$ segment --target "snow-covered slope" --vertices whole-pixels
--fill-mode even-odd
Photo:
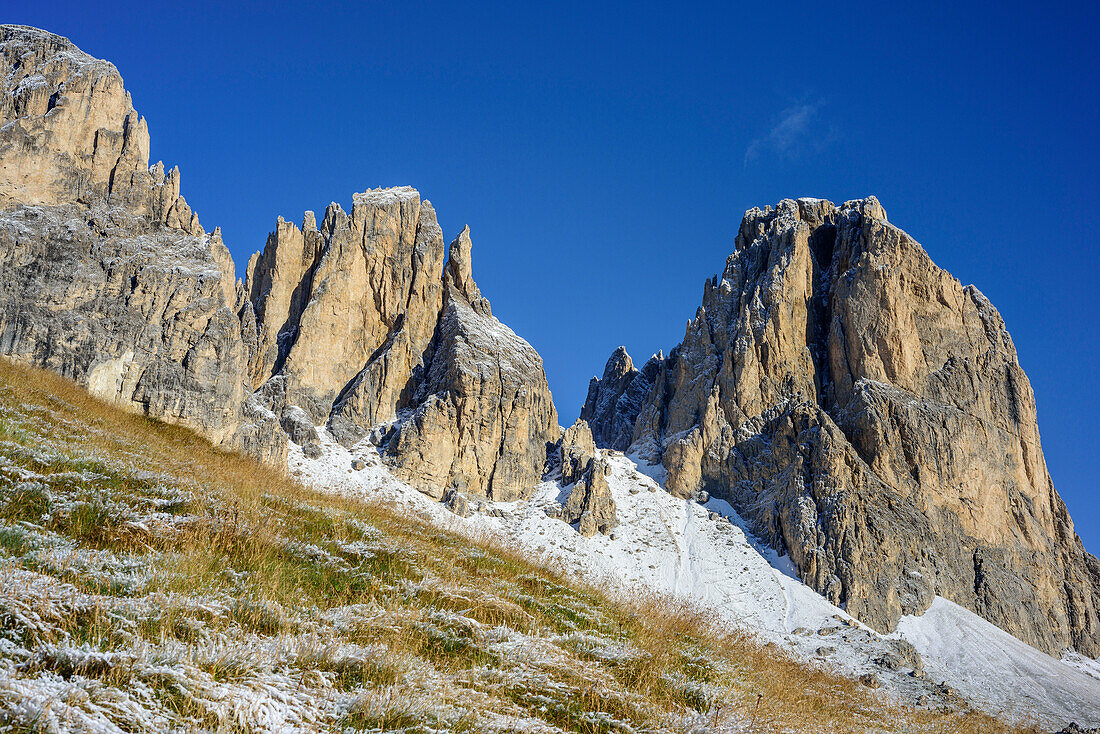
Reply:
[[[609,480],[620,524],[611,536],[582,537],[574,528],[546,513],[564,501],[567,491],[551,477],[537,486],[530,499],[507,503],[478,501],[471,517],[461,517],[392,476],[367,440],[348,452],[321,428],[322,457],[309,460],[293,445],[289,457],[291,472],[303,481],[325,491],[364,496],[394,504],[461,532],[486,534],[587,579],[629,593],[666,592],[696,602],[807,659],[815,659],[887,689],[907,701],[932,706],[957,705],[956,690],[973,703],[993,712],[1059,727],[1073,720],[1082,725],[1100,726],[1100,680],[1083,670],[1095,661],[1060,662],[1016,639],[970,612],[941,598],[922,618],[906,618],[896,634],[884,637],[860,624],[798,580],[787,561],[746,533],[741,520],[727,503],[711,498],[705,505],[676,498],[662,489],[660,472],[613,451],[605,454],[613,470]],[[363,469],[352,469],[355,458],[366,463]]]
[[[1097,661],[1083,661],[1075,654],[1076,664],[1052,658],[1026,644],[968,610],[942,597],[937,597],[924,615],[903,617],[896,634],[912,643],[920,652],[930,676],[945,680],[967,698],[984,701],[1020,715],[1033,715],[1044,721],[1073,721],[1095,727],[1100,720],[1100,680],[1085,671]]]

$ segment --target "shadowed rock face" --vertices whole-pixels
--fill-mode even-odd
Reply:
[[[579,417],[589,424],[594,438],[601,447],[622,451],[627,450],[632,443],[636,418],[653,385],[663,359],[663,353],[650,358],[640,371],[634,368],[633,363],[625,348],[620,345],[607,360],[602,378],[592,378],[586,400]]]
[[[318,439],[314,425],[326,424],[345,444],[376,436],[398,473],[436,496],[449,487],[497,499],[514,499],[536,484],[559,427],[539,356],[529,345],[497,321],[472,277],[469,229],[455,239],[445,267],[445,243],[432,205],[408,187],[356,193],[350,214],[330,204],[320,225],[308,211],[300,228],[280,218],[264,249],[250,259],[243,283],[235,280],[233,262],[218,233],[207,235],[179,193],[179,170],[148,165],[149,135],[114,66],[84,54],[66,39],[23,26],[0,26],[0,63],[5,65],[0,103],[0,349],[4,354],[54,369],[88,386],[98,395],[153,416],[189,425],[217,442],[275,463],[285,462],[288,437],[311,447]]]
[[[1084,550],[1047,472],[1040,445],[1033,395],[1001,317],[982,294],[934,265],[921,246],[888,222],[877,200],[870,198],[837,207],[823,200],[798,200],[747,212],[722,276],[706,282],[703,302],[679,346],[660,364],[653,387],[641,408],[613,413],[617,422],[634,422],[633,448],[667,468],[669,490],[686,497],[700,490],[730,501],[764,539],[789,553],[805,582],[879,630],[893,629],[901,615],[922,613],[937,594],[968,607],[1022,639],[1054,654],[1068,646],[1094,656],[1100,652],[1100,564]],[[585,408],[616,403],[620,381],[614,370],[594,384]]]

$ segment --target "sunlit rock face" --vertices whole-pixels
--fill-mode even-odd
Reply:
[[[446,264],[444,242],[433,207],[412,188],[399,188],[357,193],[351,215],[331,204],[319,228],[309,212],[301,229],[281,221],[262,255],[253,257],[244,289],[248,295],[245,320],[256,324],[251,379],[268,410],[278,414],[297,406],[348,446],[372,436],[401,477],[437,497],[452,488],[477,496],[508,500],[523,496],[541,478],[548,444],[558,437],[557,417],[538,353],[495,318],[472,277],[470,232],[465,228],[451,244]]]
[[[702,303],[679,346],[655,366],[651,388],[635,410],[622,385],[643,379],[622,355],[613,355],[603,378],[594,381],[583,415],[602,427],[633,424],[632,449],[665,466],[668,489],[686,498],[702,490],[730,501],[766,540],[788,553],[806,583],[880,631],[894,629],[901,615],[924,612],[937,594],[970,608],[1024,640],[1054,654],[1069,646],[1091,655],[1100,654],[1100,563],[1084,550],[1047,471],[1040,444],[1033,393],[999,313],[974,286],[964,286],[933,263],[921,246],[892,224],[874,197],[837,206],[827,201],[804,199],[747,211],[722,274],[706,282]],[[623,448],[622,428],[594,432],[600,445]]]

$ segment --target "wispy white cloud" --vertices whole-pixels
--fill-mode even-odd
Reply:
[[[744,162],[745,166],[767,154],[771,154],[790,159],[796,158],[807,145],[814,142],[815,133],[819,120],[819,104],[798,104],[787,108],[780,113],[778,120],[766,135],[752,140],[746,149]]]

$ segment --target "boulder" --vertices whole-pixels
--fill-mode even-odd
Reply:
[[[289,406],[283,412],[280,423],[281,427],[286,433],[289,439],[300,446],[319,443],[319,435],[313,423],[306,412],[297,406]]]

